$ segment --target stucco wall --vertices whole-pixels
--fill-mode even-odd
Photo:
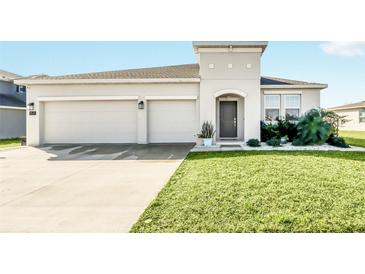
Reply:
[[[27,113],[27,145],[39,145],[41,142],[41,138],[43,130],[43,103],[38,102],[38,97],[66,97],[89,96],[139,96],[139,100],[145,101],[145,96],[199,96],[199,87],[199,83],[188,83],[170,84],[167,83],[163,84],[109,84],[77,85],[34,85],[27,89],[27,103],[34,102],[37,115],[31,116]],[[138,133],[138,142],[143,143],[147,142],[147,120],[146,118],[148,105],[147,103],[146,109],[138,111],[137,123]],[[199,97],[196,102],[198,111],[197,110],[197,116],[199,112]],[[197,122],[197,133],[200,126]],[[196,121],[199,121],[199,117],[197,117]],[[120,121],[116,121],[118,124]]]
[[[26,126],[26,119],[25,110],[9,109],[0,108],[0,139],[4,139],[9,138],[25,136]]]
[[[342,110],[334,111],[338,114],[342,116],[346,116],[346,119],[351,120],[339,128],[342,130],[348,130],[365,131],[365,124],[364,122],[360,123],[359,120],[359,113],[360,109],[354,109],[350,110]]]
[[[217,129],[219,121],[217,121],[215,93],[221,90],[236,90],[244,92],[246,96],[244,99],[244,140],[255,138],[260,139],[260,100],[261,96],[260,89],[260,63],[261,53],[200,53],[199,59],[200,61],[200,72],[201,76],[200,89],[200,123],[206,120],[211,121]],[[214,64],[214,69],[209,68],[209,64]],[[229,64],[232,64],[232,68],[228,68]],[[251,68],[247,68],[247,64],[250,64]]]

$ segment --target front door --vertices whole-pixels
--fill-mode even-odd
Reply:
[[[237,137],[237,101],[220,101],[220,137],[223,138],[233,138]]]

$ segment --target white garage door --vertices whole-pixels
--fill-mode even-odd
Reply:
[[[194,100],[164,101],[156,101],[152,100],[148,102],[148,139],[150,143],[172,143],[195,142],[196,136],[196,103]]]
[[[67,102],[46,102],[44,105],[44,143],[137,143],[137,101],[69,101]]]

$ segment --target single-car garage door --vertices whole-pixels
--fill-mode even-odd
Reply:
[[[176,143],[195,142],[196,136],[196,100],[162,100],[158,101],[152,100],[148,102],[148,139],[150,143]]]
[[[44,102],[44,138],[43,143],[137,143],[137,101],[65,101],[63,102]]]

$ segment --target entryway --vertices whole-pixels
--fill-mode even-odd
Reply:
[[[220,138],[236,138],[237,136],[237,101],[220,101]]]

